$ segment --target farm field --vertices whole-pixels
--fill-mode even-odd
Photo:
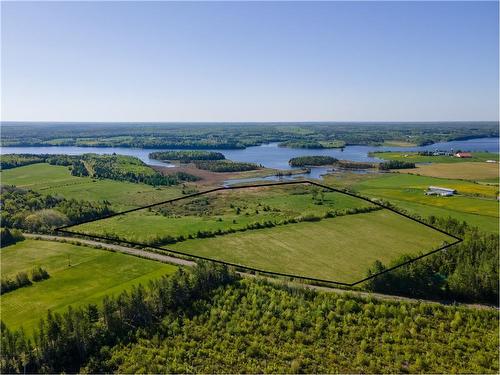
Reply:
[[[32,240],[27,239],[14,245],[1,249],[1,265],[2,277],[10,277],[22,271],[30,271],[35,265],[45,268],[50,275],[49,279],[6,293],[0,297],[2,314],[2,320],[11,328],[17,328],[23,326],[27,332],[31,332],[41,317],[45,315],[48,309],[54,312],[63,312],[70,306],[83,306],[91,303],[98,304],[105,295],[113,295],[140,283],[145,284],[150,280],[175,271],[177,267],[127,255],[88,247],[50,241]],[[72,266],[68,267],[68,256]]]
[[[419,176],[400,173],[387,173],[385,174],[356,176],[352,174],[330,176],[326,177],[326,183],[330,185],[350,189],[368,197],[388,200],[397,206],[424,217],[432,216],[452,217],[478,227],[484,231],[498,233],[499,218],[498,213],[499,204],[496,198],[498,191],[498,186],[479,184],[468,181]],[[429,185],[443,186],[456,189],[460,195],[452,197],[433,197],[423,195]]]
[[[196,236],[201,232],[212,232],[234,230],[243,230],[249,226],[268,223],[282,224],[286,220],[302,220],[312,216],[321,218],[328,214],[341,214],[350,209],[374,209],[374,204],[336,192],[319,192],[318,188],[303,184],[283,187],[264,187],[223,190],[158,206],[150,209],[141,210],[97,221],[74,226],[70,229],[76,232],[97,235],[111,238],[117,236],[128,241],[159,245],[163,241],[169,244],[174,238]]]
[[[430,251],[442,245],[443,241],[453,241],[450,237],[386,210],[352,215],[323,220],[315,223],[306,222],[278,227],[225,235],[206,239],[187,240],[170,246],[171,248],[191,254],[203,256],[265,270],[347,283],[351,283],[362,279],[375,260],[387,262],[403,254],[413,254]],[[356,235],[353,235],[353,228],[356,228]]]
[[[94,179],[87,177],[72,176],[67,166],[50,165],[44,162],[1,171],[2,184],[13,185],[46,194],[58,195],[69,199],[73,198],[79,200],[100,201],[105,200],[110,202],[113,208],[120,210],[132,208],[170,199],[181,195],[181,187],[177,186],[156,188],[145,184],[103,179]]]
[[[377,152],[371,153],[371,155],[384,160],[395,160],[419,163],[425,163],[429,162],[434,163],[456,163],[479,162],[484,162],[487,160],[499,160],[499,154],[486,152],[473,152],[471,158],[460,158],[452,156],[434,156],[420,155],[416,152],[401,152],[387,151],[385,152]]]
[[[419,174],[419,175],[442,178],[471,180],[476,181],[486,180],[491,181],[496,179],[498,185],[499,171],[499,163],[493,163],[465,162],[463,163],[434,163],[426,165],[419,165],[415,168],[411,169],[403,169],[399,170],[400,173]]]
[[[452,242],[452,238],[389,211],[380,209],[372,203],[337,192],[327,192],[308,184],[296,184],[277,187],[261,187],[224,190],[114,217],[71,227],[72,232],[89,234],[175,249],[194,255],[199,255],[264,270],[348,283],[362,279],[375,260],[389,261],[404,253],[413,254],[430,251],[442,245],[444,241]],[[352,234],[356,227],[356,236]]]

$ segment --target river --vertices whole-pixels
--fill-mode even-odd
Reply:
[[[499,152],[499,138],[479,138],[469,140],[438,143],[426,146],[414,147],[368,146],[347,146],[342,149],[302,149],[278,147],[278,143],[273,143],[234,150],[212,150],[223,153],[227,159],[235,161],[256,163],[268,168],[283,169],[291,169],[287,162],[294,157],[309,155],[322,155],[331,156],[339,159],[364,162],[376,162],[381,160],[370,156],[369,152],[382,151],[400,151],[451,150]],[[38,154],[60,154],[77,155],[86,153],[109,154],[113,153],[137,157],[149,165],[164,166],[173,166],[173,165],[149,158],[149,153],[156,151],[167,151],[159,149],[141,149],[117,147],[87,147],[65,146],[41,146],[39,147],[4,147],[0,149],[1,154],[15,153]],[[326,172],[327,168],[321,167],[311,168],[310,178],[318,178]]]

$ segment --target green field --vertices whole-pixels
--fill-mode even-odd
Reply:
[[[71,231],[113,238],[117,236],[121,239],[182,250],[190,254],[199,255],[265,270],[350,283],[363,278],[371,264],[377,259],[387,262],[404,253],[414,254],[423,251],[429,251],[442,245],[443,241],[452,239],[433,230],[386,210],[345,214],[354,209],[377,208],[374,204],[336,192],[322,192],[310,185],[288,185],[284,187],[263,187],[221,191],[180,201],[152,209],[147,209],[72,227]],[[279,223],[271,228],[248,228],[253,224],[268,222]],[[318,221],[311,222],[299,218],[314,217]],[[331,218],[326,214],[336,212],[338,217]],[[290,219],[298,219],[291,222],[283,222]],[[212,233],[209,237],[204,232]]]
[[[423,165],[419,165],[415,168],[409,169],[402,169],[398,171],[401,173],[408,173],[426,176],[453,179],[464,179],[474,181],[495,181],[498,185],[499,173],[499,165],[496,163],[474,162],[466,162],[462,163],[434,163]]]
[[[460,180],[445,179],[396,173],[356,176],[349,174],[330,176],[326,178],[326,183],[331,185],[350,189],[368,197],[384,199],[398,206],[423,217],[427,217],[433,215],[443,217],[450,216],[459,220],[464,221],[485,231],[498,233],[499,227],[499,203],[496,199],[498,192],[498,186],[486,185]],[[458,195],[451,197],[424,196],[425,191],[430,185],[452,188],[458,190]]]
[[[280,222],[287,219],[304,217],[312,215],[322,217],[328,212],[343,212],[348,209],[357,208],[374,207],[371,203],[336,192],[323,192],[321,203],[313,200],[313,188],[309,185],[286,186],[288,187],[254,188],[235,190],[225,190],[207,194],[200,197],[190,198],[150,209],[142,210],[98,221],[75,226],[71,230],[82,233],[98,235],[109,237],[116,235],[123,239],[136,242],[149,243],[156,238],[196,235],[197,231],[212,231],[233,229],[239,230],[253,223]]]
[[[103,179],[94,179],[87,177],[72,176],[68,167],[51,165],[44,163],[40,163],[1,171],[2,184],[13,185],[29,189],[45,194],[58,195],[68,199],[72,198],[80,200],[100,201],[105,200],[109,201],[115,209],[121,210],[145,205],[173,198],[181,195],[181,187],[168,187],[156,188],[150,185]]]
[[[385,152],[374,152],[369,155],[386,160],[394,160],[421,163],[427,162],[438,163],[451,163],[474,162],[483,162],[487,160],[499,160],[499,153],[479,152],[473,152],[471,158],[460,158],[452,156],[432,156],[420,155],[416,152],[404,151],[398,152],[389,151]]]
[[[328,219],[313,223],[301,223],[273,228],[230,234],[207,239],[188,240],[171,246],[173,248],[190,254],[199,255],[269,271],[349,283],[361,280],[376,259],[388,262],[405,253],[415,254],[421,251],[427,252],[442,245],[443,241],[453,241],[450,237],[386,210],[368,213],[352,215]]]
[[[36,325],[39,319],[45,315],[48,309],[61,312],[71,306],[85,305],[89,303],[99,303],[105,295],[115,294],[132,286],[174,272],[176,267],[165,264],[118,253],[86,247],[56,242],[35,240],[25,240],[14,245],[4,248],[0,252],[2,277],[12,276],[21,271],[29,271],[36,265],[43,267],[49,272],[50,278],[27,287],[21,288],[0,296],[2,319],[11,329],[23,326],[27,331],[31,331]],[[67,266],[70,260],[71,267]]]

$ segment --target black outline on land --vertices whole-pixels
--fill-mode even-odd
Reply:
[[[172,199],[136,208],[111,214],[95,219],[86,220],[81,222],[56,228],[55,231],[66,234],[84,236],[90,238],[122,243],[136,247],[147,248],[168,252],[192,258],[205,260],[217,263],[235,267],[250,271],[266,274],[294,278],[316,282],[326,283],[344,286],[351,287],[408,264],[448,248],[463,241],[464,240],[447,232],[394,209],[379,202],[366,197],[355,194],[346,190],[342,190],[324,185],[308,180],[301,180],[299,181],[292,181],[260,184],[229,186],[220,187],[179,197]],[[293,184],[308,184],[316,186],[363,200],[383,208],[418,223],[435,230],[456,240],[457,241],[448,244],[412,259],[360,280],[352,283],[347,283],[330,280],[326,280],[303,276],[269,271],[201,256],[186,253],[164,247],[149,245],[141,243],[76,232],[67,230],[69,228],[79,225],[106,219],[120,215],[153,207],[206,194],[218,191],[273,186],[291,185]]]

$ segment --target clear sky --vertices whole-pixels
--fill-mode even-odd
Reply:
[[[499,36],[498,2],[469,2],[279,2],[273,3],[251,2],[189,2],[185,3],[163,2],[54,2],[38,3],[2,2],[2,27],[1,88],[2,120],[9,121],[373,121],[499,120]]]

